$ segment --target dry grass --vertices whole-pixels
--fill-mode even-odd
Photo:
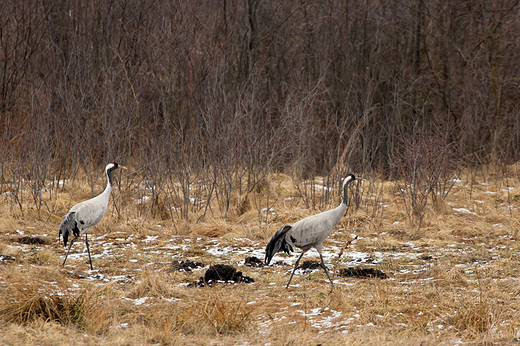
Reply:
[[[477,177],[478,185],[471,186],[466,178],[457,183],[445,201],[431,206],[420,230],[410,230],[402,204],[391,183],[374,179],[369,181],[372,187],[361,191],[364,202],[358,210],[350,210],[325,244],[330,271],[354,265],[378,268],[389,275],[387,280],[332,277],[336,284],[331,288],[322,270],[297,273],[289,290],[284,288],[296,256],[279,256],[288,264],[261,268],[243,266],[245,257],[252,254],[262,258],[267,239],[279,225],[316,212],[305,208],[289,177],[277,173],[252,196],[236,196],[230,217],[226,220],[216,212],[197,224],[197,214],[191,220],[176,223],[151,216],[133,217],[142,206],[126,201],[124,192],[114,192],[117,209],[112,206],[103,221],[91,230],[90,242],[95,272],[89,272],[84,243],[77,241],[65,268],[58,268],[66,250],[56,241],[59,218],[73,202],[90,196],[88,185],[78,182],[79,193],[71,187],[58,191],[55,215],[45,215],[42,221],[28,211],[23,218],[10,216],[7,205],[2,204],[0,243],[0,344],[54,345],[59,344],[95,345],[163,344],[174,345],[333,345],[393,345],[397,344],[422,345],[510,345],[520,341],[520,249],[519,228],[520,182],[509,178],[509,187],[500,178]],[[218,284],[212,287],[190,287],[186,285],[203,276],[205,268],[184,272],[171,271],[171,261],[188,259],[208,264],[229,263],[256,281],[252,284]],[[44,244],[20,244],[20,235],[43,238]],[[316,259],[317,252],[311,252],[303,259]],[[360,237],[349,245],[353,233]],[[269,204],[273,211],[263,210]]]

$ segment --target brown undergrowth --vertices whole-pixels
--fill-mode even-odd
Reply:
[[[359,187],[361,203],[357,209],[352,205],[324,245],[326,260],[335,284],[331,287],[322,270],[298,271],[289,290],[284,288],[296,257],[280,254],[275,258],[278,263],[269,267],[244,266],[244,259],[252,254],[263,260],[263,250],[272,232],[281,225],[335,206],[339,201],[338,187],[334,186],[334,197],[322,207],[306,208],[290,177],[278,174],[250,195],[231,198],[241,205],[231,205],[226,219],[216,206],[202,220],[195,214],[183,221],[172,221],[136,211],[145,209],[143,203],[136,203],[123,191],[115,191],[106,217],[89,232],[95,271],[89,271],[83,238],[75,244],[65,268],[60,267],[65,251],[56,238],[60,217],[75,202],[83,199],[90,188],[80,182],[54,194],[56,211],[39,219],[27,201],[25,217],[9,215],[9,205],[2,204],[0,243],[0,344],[66,344],[89,345],[153,344],[176,345],[292,345],[342,344],[349,345],[390,345],[513,344],[520,339],[520,251],[518,226],[520,199],[520,184],[517,179],[504,180],[491,174],[473,177],[469,173],[460,177],[444,200],[428,206],[419,229],[410,229],[403,203],[392,182],[366,177]],[[256,281],[251,284],[218,283],[212,287],[189,286],[201,277],[208,266],[217,263],[230,264]],[[338,269],[357,266],[379,269],[388,274],[388,279],[338,277]],[[171,261],[187,259],[203,263],[204,267],[183,271],[172,271]],[[20,241],[21,237],[39,237],[43,242]],[[318,259],[316,251],[309,251],[303,259]]]

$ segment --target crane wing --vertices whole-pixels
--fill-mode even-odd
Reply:
[[[59,234],[63,236],[64,243],[66,247],[68,239],[72,234],[77,237],[101,220],[106,212],[108,201],[107,197],[102,194],[94,198],[77,204],[71,208],[69,212],[64,218],[60,226]]]
[[[285,224],[274,233],[266,247],[265,263],[269,264],[272,258],[277,252],[284,251],[289,254],[291,250],[294,251],[293,248],[294,245],[289,233],[288,232],[292,229],[292,225],[288,224]]]
[[[69,212],[64,218],[61,224],[60,225],[59,236],[63,236],[64,246],[66,246],[67,245],[68,239],[71,234],[73,234],[77,238],[80,234],[80,230],[77,223],[75,216],[76,212],[72,211],[74,212]]]

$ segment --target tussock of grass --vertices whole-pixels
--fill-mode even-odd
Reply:
[[[132,299],[136,299],[146,297],[165,297],[169,298],[174,296],[171,284],[166,281],[163,277],[165,273],[160,273],[147,269],[142,272],[142,273],[138,278],[139,282],[131,289],[127,296]]]
[[[464,302],[464,303],[457,306],[457,309],[452,316],[449,316],[446,320],[446,322],[460,332],[468,333],[475,336],[488,331],[491,327],[495,319],[492,313],[490,305],[481,303]]]
[[[171,302],[163,301],[158,301],[151,305],[145,306],[139,309],[132,307],[134,318],[128,320],[132,326],[137,327],[143,323],[149,327],[148,335],[152,336],[155,341],[164,342],[171,340],[175,335],[194,336],[210,338],[217,336],[234,335],[240,334],[248,331],[252,325],[254,313],[254,308],[238,300],[232,300],[217,293],[200,293],[199,299],[190,296],[188,301],[183,300]]]
[[[83,237],[71,251],[75,255],[64,269],[59,268],[66,250],[55,241],[60,218],[41,222],[35,213],[27,213],[24,218],[11,217],[7,205],[1,205],[0,255],[16,259],[0,262],[0,344],[171,344],[176,345],[201,344],[307,345],[328,344],[367,345],[422,344],[426,345],[449,344],[507,343],[519,337],[520,286],[519,203],[513,198],[510,203],[498,182],[470,187],[467,182],[457,183],[446,199],[429,205],[420,230],[411,229],[395,184],[375,178],[360,185],[361,203],[356,211],[353,204],[323,247],[332,254],[325,260],[335,284],[332,289],[322,269],[297,273],[289,289],[284,289],[298,254],[280,256],[288,265],[253,268],[242,266],[247,253],[240,252],[245,246],[263,250],[272,233],[283,224],[337,206],[340,198],[336,186],[330,200],[321,201],[321,190],[316,189],[316,209],[306,207],[311,198],[298,191],[292,177],[276,173],[252,191],[231,197],[228,218],[223,215],[216,199],[212,201],[212,211],[202,217],[203,210],[192,212],[187,219],[165,219],[157,213],[153,216],[147,204],[137,204],[123,192],[116,195],[103,221],[88,232],[95,271],[89,272]],[[188,272],[170,272],[171,261],[187,259],[210,264],[230,264],[255,280],[254,284],[241,285],[217,284],[213,287],[195,288],[186,285],[204,275],[204,267]],[[336,270],[349,266],[359,252],[372,259],[360,265],[382,270],[389,279],[359,279],[338,277]],[[76,201],[90,196],[90,187],[80,180],[76,184],[80,192],[68,187],[63,191],[59,190],[54,204],[59,212],[64,212]],[[19,244],[21,233],[25,236],[46,238],[45,244]],[[513,196],[520,187],[520,183],[510,180]],[[230,249],[224,253],[209,253],[209,249]],[[319,259],[313,251],[302,259]],[[360,238],[351,243],[353,233]]]
[[[19,285],[14,285],[8,289],[8,297],[0,301],[0,315],[5,322],[12,323],[16,323],[25,325],[38,321],[55,322],[63,325],[75,327],[84,330],[98,330],[95,326],[99,327],[110,313],[109,306],[109,300],[100,295],[101,291],[96,289],[90,290],[82,290],[78,292],[68,292],[63,289],[56,290],[46,285],[35,282],[31,284]]]
[[[253,308],[238,300],[230,300],[217,294],[210,294],[207,298],[199,303],[199,305],[194,307],[194,313],[191,321],[192,325],[196,326],[205,325],[210,327],[211,331],[217,334],[234,334],[247,331],[250,323],[253,312]]]
[[[50,249],[45,248],[35,252],[33,257],[31,260],[34,264],[39,265],[47,265],[56,262],[56,257],[54,252]]]

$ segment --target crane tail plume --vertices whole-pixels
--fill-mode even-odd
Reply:
[[[64,246],[66,246],[68,242],[68,239],[72,233],[75,237],[78,237],[80,233],[75,217],[75,212],[71,212],[65,216],[60,226],[59,235],[63,237]]]
[[[287,236],[287,232],[293,227],[287,223],[277,230],[271,238],[269,242],[266,247],[265,263],[268,265],[273,257],[277,252],[284,251],[288,254],[293,251],[293,244],[291,240]]]

